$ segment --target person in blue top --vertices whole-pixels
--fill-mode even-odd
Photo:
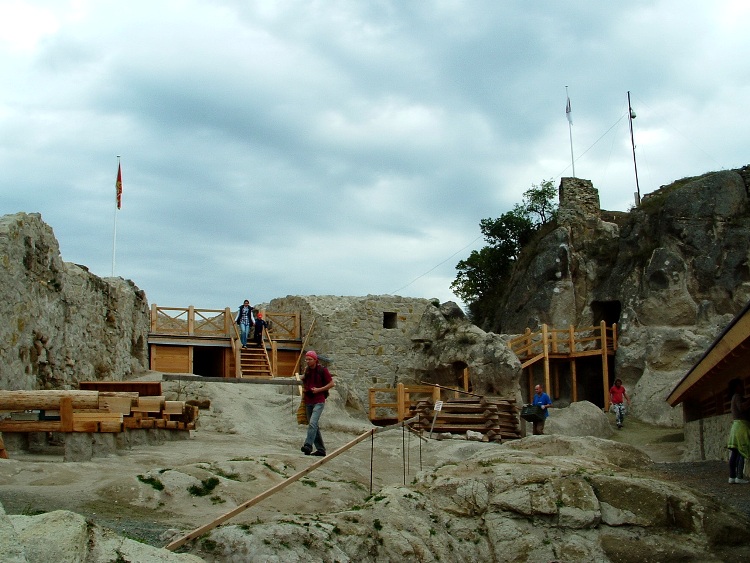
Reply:
[[[542,435],[546,419],[549,415],[547,408],[553,404],[548,394],[544,392],[541,385],[535,385],[535,393],[532,404],[539,406],[544,410],[544,418],[540,421],[533,422],[533,435]]]

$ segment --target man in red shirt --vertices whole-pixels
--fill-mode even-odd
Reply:
[[[611,407],[615,412],[617,425],[618,429],[621,429],[623,425],[625,411],[625,407],[623,400],[627,401],[627,405],[630,406],[631,402],[626,390],[622,385],[622,381],[619,378],[615,380],[615,384],[610,389],[610,399]]]
[[[328,369],[320,364],[316,352],[311,350],[304,355],[307,367],[304,373],[300,376],[303,381],[304,397],[305,408],[308,421],[308,428],[305,441],[301,450],[305,455],[326,456],[326,449],[319,428],[319,420],[322,413],[329,390],[335,385]],[[315,451],[312,450],[315,445]]]

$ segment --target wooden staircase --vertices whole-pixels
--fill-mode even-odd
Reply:
[[[240,348],[240,369],[242,378],[272,378],[273,376],[268,356],[264,347],[249,343],[247,348]]]

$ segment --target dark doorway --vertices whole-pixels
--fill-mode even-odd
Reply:
[[[193,374],[210,377],[224,377],[224,352],[223,348],[217,347],[207,347],[195,346],[193,354]]]
[[[603,320],[607,326],[619,323],[622,308],[621,301],[593,301],[591,305],[594,326],[599,325]]]

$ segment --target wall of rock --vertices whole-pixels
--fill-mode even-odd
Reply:
[[[612,377],[620,377],[633,398],[632,414],[646,421],[664,425],[681,425],[681,410],[668,407],[664,398],[700,357],[713,340],[750,299],[750,206],[749,201],[750,167],[683,179],[645,196],[640,206],[625,214],[600,211],[597,192],[589,180],[563,178],[560,187],[560,203],[557,227],[525,248],[504,303],[497,311],[494,320],[487,329],[502,333],[521,334],[527,327],[536,330],[543,322],[556,328],[591,326],[602,320],[618,323],[620,337]]]
[[[0,217],[0,344],[0,387],[6,389],[42,389],[75,387],[80,380],[120,379],[148,368],[147,341],[150,315],[146,295],[129,280],[118,278],[99,278],[84,267],[63,261],[52,228],[43,222],[39,214],[19,213]]]
[[[337,390],[350,406],[364,410],[369,406],[368,389],[401,383],[429,382],[453,387],[461,382],[464,368],[468,367],[475,390],[520,399],[518,384],[520,364],[502,337],[484,331],[471,324],[458,306],[450,302],[440,305],[434,300],[385,295],[369,295],[364,297],[315,296],[289,296],[272,300],[265,308],[270,312],[299,312],[307,349],[313,349],[324,358],[332,374],[336,376]]]

